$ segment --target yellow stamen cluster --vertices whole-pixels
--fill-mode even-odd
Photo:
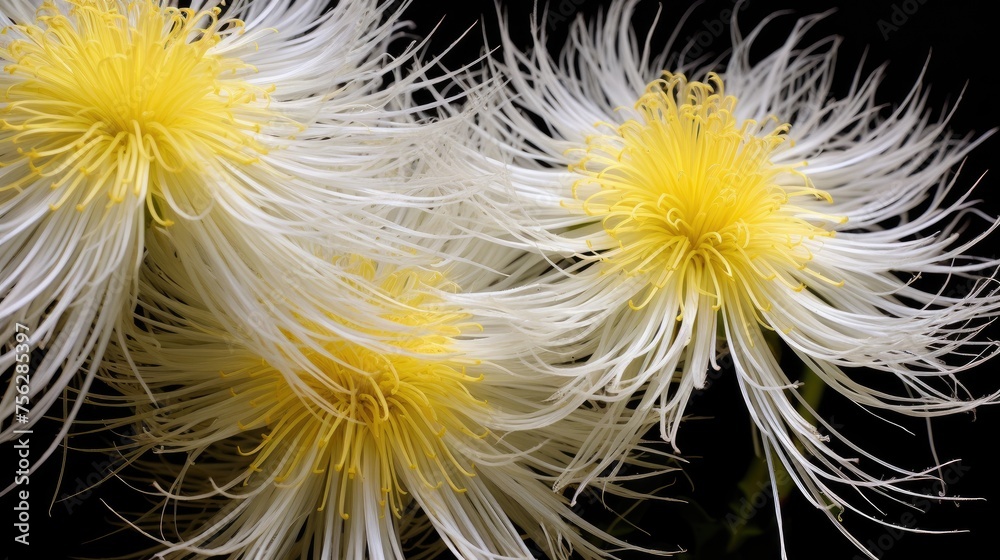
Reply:
[[[19,190],[43,179],[52,179],[51,188],[64,190],[52,207],[53,211],[72,199],[80,211],[100,193],[106,193],[112,204],[124,201],[129,192],[144,199],[153,218],[163,225],[170,222],[157,212],[156,200],[165,184],[179,189],[192,188],[198,176],[212,173],[223,160],[227,165],[252,163],[266,149],[253,138],[272,117],[266,107],[269,91],[252,85],[240,78],[254,69],[236,59],[223,57],[211,51],[228,34],[241,32],[242,21],[219,19],[220,9],[197,11],[166,6],[157,0],[49,0],[39,8],[34,23],[4,28],[0,56],[10,77],[0,79],[0,165],[23,167],[22,177],[2,187]]]
[[[313,474],[326,476],[323,496],[336,496],[340,516],[347,520],[352,496],[361,499],[360,484],[377,485],[381,493],[380,507],[388,504],[394,515],[401,517],[409,501],[406,482],[401,470],[411,471],[422,486],[435,489],[448,485],[453,492],[465,492],[461,478],[474,476],[474,466],[452,452],[451,434],[480,439],[487,434],[468,415],[483,411],[486,403],[472,396],[468,387],[482,378],[467,376],[463,363],[474,363],[446,356],[451,337],[461,333],[461,326],[452,322],[464,316],[445,310],[430,310],[435,299],[422,289],[429,285],[445,289],[452,285],[440,274],[405,269],[379,273],[371,260],[352,256],[342,264],[375,285],[384,296],[411,310],[408,314],[396,310],[382,317],[414,335],[402,338],[399,333],[372,333],[383,339],[393,339],[399,353],[376,350],[347,341],[335,341],[309,356],[315,370],[298,374],[297,383],[291,383],[280,372],[266,365],[248,374],[264,383],[252,390],[260,394],[251,401],[260,408],[256,423],[245,428],[268,427],[261,443],[247,455],[256,455],[250,469],[278,468],[278,482],[303,474],[306,460]]]
[[[628,120],[611,134],[589,137],[585,157],[571,169],[585,176],[574,185],[574,194],[586,214],[600,218],[607,233],[620,245],[603,253],[607,271],[649,276],[649,284],[639,303],[631,302],[633,309],[645,307],[659,290],[674,289],[681,306],[691,291],[712,298],[715,309],[750,298],[757,310],[769,307],[757,280],[778,280],[796,291],[805,287],[788,272],[804,270],[825,281],[829,281],[805,266],[812,256],[803,241],[834,234],[815,223],[843,220],[797,206],[796,199],[830,199],[829,193],[816,189],[792,166],[773,165],[771,157],[787,139],[788,123],[768,127],[753,120],[739,121],[734,115],[737,98],[724,95],[722,80],[713,73],[706,83],[686,80],[684,76],[665,73],[663,78],[652,82],[635,105],[641,120]]]
[[[364,300],[383,309],[379,316],[390,323],[404,326],[404,338],[416,328],[424,343],[422,352],[429,352],[431,342],[436,342],[444,350],[451,338],[459,335],[467,328],[481,329],[480,325],[465,323],[468,316],[453,309],[441,307],[439,299],[433,292],[458,292],[460,288],[440,272],[416,268],[395,268],[389,272],[378,270],[373,260],[357,255],[349,255],[335,259],[335,263],[351,275],[363,281],[352,281],[348,276],[344,281],[358,292]],[[331,316],[332,319],[379,339],[391,336],[399,338],[392,333],[373,330],[370,326],[355,324],[340,317]]]
[[[251,468],[257,469],[280,447],[272,443],[288,444],[291,450],[278,476],[280,482],[299,472],[302,460],[310,460],[312,472],[326,475],[323,496],[336,495],[340,515],[346,520],[349,516],[348,500],[362,495],[356,484],[377,484],[382,496],[381,507],[387,500],[394,515],[401,516],[408,502],[407,485],[400,473],[401,468],[411,470],[426,487],[436,489],[446,484],[455,492],[465,492],[459,477],[474,477],[474,466],[453,454],[445,436],[450,433],[479,438],[468,425],[472,422],[459,411],[480,409],[486,405],[469,394],[468,385],[478,380],[448,364],[404,355],[387,355],[348,343],[339,343],[326,348],[335,359],[317,356],[314,364],[326,374],[324,378],[304,377],[303,381],[326,402],[313,406],[285,384],[281,384],[279,394],[267,412],[269,430],[258,448],[251,452],[257,454]]]

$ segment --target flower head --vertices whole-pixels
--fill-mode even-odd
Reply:
[[[686,293],[696,292],[712,300],[712,310],[740,304],[742,293],[761,294],[754,284],[757,279],[777,280],[798,291],[806,284],[790,277],[789,268],[806,271],[811,255],[804,242],[834,234],[818,225],[828,221],[845,222],[802,206],[797,201],[831,200],[829,194],[811,187],[809,181],[791,165],[772,165],[771,157],[787,139],[788,123],[768,129],[750,119],[739,121],[734,114],[738,99],[725,95],[720,77],[710,73],[707,83],[689,81],[682,75],[668,74],[650,84],[635,105],[640,120],[629,120],[604,133],[589,137],[583,159],[569,168],[584,176],[574,184],[574,194],[585,214],[600,220],[609,240],[618,246],[590,246],[603,252],[604,272],[643,278],[649,283],[635,308],[646,306],[659,290],[671,288],[677,301],[684,302]],[[747,313],[746,320],[757,318],[756,307],[767,308],[767,300],[761,297]]]
[[[534,364],[540,374],[565,376],[565,385],[552,399],[554,408],[595,398],[606,401],[607,425],[626,429],[616,435],[598,431],[581,450],[573,466],[599,472],[630,446],[621,434],[644,429],[644,418],[658,418],[662,439],[679,447],[681,421],[693,391],[706,387],[707,374],[727,354],[773,475],[779,461],[811,502],[834,520],[844,509],[875,518],[864,499],[911,494],[910,484],[931,474],[896,467],[857,447],[819,416],[800,393],[801,377],[784,369],[771,345],[784,344],[821,383],[863,407],[924,418],[967,410],[990,399],[968,397],[954,376],[995,354],[995,343],[976,340],[986,318],[996,315],[1000,302],[992,278],[981,278],[967,294],[921,289],[920,277],[940,276],[943,282],[996,269],[999,262],[966,254],[998,225],[992,218],[971,240],[958,234],[974,203],[966,196],[947,197],[958,180],[952,170],[982,139],[957,139],[927,115],[920,85],[890,114],[873,109],[882,69],[865,78],[859,69],[846,96],[836,99],[831,90],[836,41],[803,44],[805,34],[822,15],[799,19],[783,47],[753,64],[748,53],[756,39],[776,24],[762,24],[744,37],[733,21],[733,52],[721,69],[670,57],[671,43],[659,57],[630,28],[636,2],[614,3],[595,25],[576,19],[564,52],[555,60],[545,53],[542,23],[534,22],[536,50],[524,55],[504,32],[501,58],[487,70],[509,83],[476,125],[477,161],[497,178],[496,189],[482,197],[481,209],[495,218],[494,240],[567,260],[540,278],[521,278],[507,305],[521,307],[524,330],[532,331],[542,347]],[[856,368],[876,372],[886,382],[867,383]],[[494,162],[481,157],[492,147]]]
[[[171,0],[49,0],[5,3],[0,16],[0,186],[0,330],[19,322],[31,329],[30,347],[46,350],[31,378],[33,424],[81,371],[79,386],[85,394],[116,322],[130,312],[149,227],[167,232],[195,285],[233,330],[260,332],[261,340],[282,341],[282,326],[297,324],[274,294],[312,310],[287,271],[333,278],[339,270],[315,255],[335,249],[406,251],[405,226],[384,224],[393,207],[425,202],[411,178],[422,146],[436,151],[439,137],[416,118],[422,107],[412,104],[412,94],[428,84],[412,45],[391,61],[383,57],[400,26],[397,9],[373,0],[343,2],[331,8],[324,2],[196,2],[188,9]],[[0,414],[9,419],[15,411],[14,391],[6,391]],[[346,332],[373,314],[360,308],[350,324],[333,325]],[[4,347],[0,368],[14,363],[14,350]],[[381,205],[374,211],[370,194],[381,193]],[[67,417],[73,418],[84,400],[76,400]],[[404,77],[399,69],[410,62],[416,67]],[[7,423],[2,438],[9,439],[13,427]]]
[[[159,223],[169,224],[157,211],[171,191],[204,190],[202,175],[225,175],[225,165],[253,164],[256,155],[267,151],[254,135],[276,118],[265,108],[269,91],[245,81],[253,69],[241,60],[213,53],[216,45],[243,26],[240,20],[220,21],[221,7],[200,11],[172,7],[150,0],[121,3],[116,0],[93,0],[59,4],[43,3],[34,21],[7,28],[7,36],[15,35],[0,55],[9,61],[5,69],[11,76],[5,96],[3,130],[18,156],[4,164],[25,169],[19,178],[4,185],[4,189],[19,190],[47,179],[57,193],[49,207],[54,211],[71,199],[79,212],[101,194],[98,205],[124,203],[127,196],[143,198],[150,216]]]
[[[395,352],[336,338],[321,348],[304,350],[315,366],[307,371],[276,368],[271,357],[234,340],[185,286],[190,282],[182,273],[150,268],[142,276],[139,327],[128,331],[127,346],[112,346],[106,365],[120,394],[103,397],[110,403],[135,407],[129,421],[139,424],[131,458],[152,450],[163,457],[180,454],[182,461],[166,461],[153,468],[162,480],[163,511],[187,522],[170,534],[146,533],[162,544],[158,557],[224,557],[401,558],[409,555],[408,547],[448,548],[462,558],[530,557],[524,533],[553,558],[568,558],[572,550],[589,558],[608,556],[580,533],[584,531],[626,547],[579,518],[549,485],[571,460],[575,447],[601,415],[578,409],[559,423],[528,432],[510,432],[504,422],[505,414],[516,418],[551,390],[508,373],[507,368],[466,354],[460,335],[474,326],[441,295],[456,289],[444,275],[418,269],[404,269],[359,257],[345,257],[344,266],[379,286],[381,295],[401,302],[412,311],[400,316],[389,308],[385,317],[409,338],[400,338]],[[159,525],[160,511],[136,522],[139,527]],[[122,359],[126,352],[138,364],[135,377]],[[430,529],[439,539],[418,539]],[[617,492],[612,479],[605,490]]]

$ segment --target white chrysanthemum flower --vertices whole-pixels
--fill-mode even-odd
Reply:
[[[157,558],[375,558],[429,557],[444,545],[461,558],[532,558],[531,540],[551,558],[608,557],[587,535],[629,547],[582,520],[551,487],[602,415],[595,409],[578,409],[556,424],[528,432],[508,432],[502,418],[530,415],[553,389],[532,378],[515,375],[503,368],[506,349],[496,343],[461,339],[464,332],[484,329],[445,300],[457,287],[454,281],[483,286],[485,274],[479,266],[454,267],[449,274],[402,268],[351,255],[340,264],[407,308],[405,314],[388,307],[385,318],[396,326],[397,351],[392,353],[344,340],[332,340],[319,352],[308,353],[315,365],[311,371],[279,370],[267,355],[235,341],[194,293],[183,287],[190,281],[183,274],[154,267],[143,268],[138,328],[128,329],[128,348],[109,348],[108,369],[119,374],[108,379],[123,395],[106,397],[111,404],[134,406],[138,453],[153,449],[171,466],[155,468],[165,479],[163,507],[136,523],[162,544]],[[498,266],[491,283],[518,270],[517,257],[505,267]],[[152,262],[168,262],[163,245],[151,244]],[[122,362],[125,351],[137,365],[136,375]],[[606,480],[606,492],[626,492]],[[438,536],[422,535],[429,526]]]
[[[577,19],[558,61],[547,55],[543,23],[534,23],[535,48],[525,55],[504,32],[500,59],[488,71],[509,81],[505,92],[478,120],[481,148],[468,156],[500,179],[481,207],[495,217],[497,242],[578,260],[506,295],[508,305],[522,308],[523,328],[549,349],[564,346],[572,359],[535,365],[542,371],[568,378],[553,407],[597,397],[608,401],[609,417],[641,431],[643,413],[659,418],[662,439],[675,443],[686,404],[724,352],[729,352],[748,411],[761,436],[769,470],[779,460],[808,499],[835,521],[844,508],[872,517],[866,501],[877,493],[889,497],[911,494],[905,483],[930,476],[896,467],[853,445],[813,411],[798,392],[799,383],[780,366],[768,339],[777,336],[828,386],[866,409],[929,417],[965,411],[984,401],[969,397],[954,376],[995,354],[994,343],[975,340],[986,318],[996,315],[1000,304],[992,279],[983,279],[967,292],[925,291],[917,279],[967,277],[995,269],[998,262],[965,254],[998,225],[988,217],[984,231],[969,238],[959,234],[966,219],[980,214],[968,194],[951,197],[960,161],[981,141],[954,137],[926,112],[926,94],[917,86],[892,112],[880,110],[874,98],[883,70],[866,77],[858,70],[848,94],[840,100],[831,95],[836,39],[802,45],[804,36],[822,15],[799,19],[782,48],[752,64],[750,46],[771,28],[761,24],[744,38],[733,24],[733,52],[721,71],[667,58],[671,45],[659,56],[630,27],[636,1],[614,3],[596,26]],[[629,444],[597,432],[577,459],[600,473]]]
[[[289,287],[289,269],[322,276],[331,273],[309,259],[318,250],[386,247],[399,227],[379,222],[360,227],[377,192],[379,206],[414,204],[415,183],[392,183],[417,161],[416,147],[435,144],[435,132],[414,120],[413,93],[429,84],[409,48],[396,59],[386,55],[389,42],[399,34],[399,6],[368,0],[341,2],[331,9],[326,1],[231,2],[197,0],[182,9],[172,0],[10,0],[0,10],[0,212],[0,331],[11,332],[16,321],[30,328],[30,346],[45,349],[41,363],[31,374],[30,421],[12,425],[16,393],[10,384],[0,404],[7,440],[12,429],[31,427],[82,368],[87,373],[80,387],[85,393],[116,319],[131,307],[148,224],[168,231],[202,293],[213,294],[212,308],[244,322],[236,327],[278,340],[289,317],[268,320],[245,310],[264,308],[260,299],[276,293],[300,303],[309,297]],[[14,348],[4,347],[0,368],[7,369],[15,358]],[[432,193],[420,203],[444,203]],[[78,399],[68,415],[72,418],[83,401]],[[418,65],[404,76],[404,65]]]

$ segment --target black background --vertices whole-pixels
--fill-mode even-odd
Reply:
[[[784,40],[781,32],[790,28],[796,16],[838,8],[814,30],[813,39],[834,34],[844,37],[838,60],[837,92],[843,93],[867,49],[866,70],[889,60],[889,73],[881,88],[881,100],[888,104],[902,100],[927,63],[925,83],[932,85],[929,106],[935,110],[952,105],[965,86],[964,96],[951,122],[955,133],[982,133],[1000,125],[996,96],[998,48],[994,21],[970,2],[874,0],[849,6],[824,1],[800,2],[749,0],[740,13],[740,26],[746,31],[774,10],[791,10],[760,43],[761,56]],[[666,493],[690,498],[698,504],[640,508],[627,517],[650,533],[627,535],[634,542],[672,549],[695,546],[697,539],[692,525],[725,515],[727,504],[740,496],[735,487],[752,459],[751,430],[735,383],[725,374],[693,402],[690,413],[704,418],[684,425],[679,442],[690,463],[686,470],[691,480],[678,480]],[[995,557],[988,552],[1000,517],[1000,490],[991,448],[1000,433],[1000,410],[990,406],[977,412],[934,421],[934,431],[941,460],[961,459],[963,476],[948,489],[952,495],[982,497],[985,501],[934,504],[925,512],[914,512],[917,526],[924,529],[966,529],[970,532],[950,535],[888,534],[884,528],[849,515],[844,522],[863,542],[882,543],[882,558]],[[104,501],[127,510],[141,505],[126,496],[123,484],[115,481],[91,491],[84,489],[104,472],[112,455],[70,451],[59,495],[85,490],[76,500],[57,502],[48,510],[61,464],[58,454],[31,478],[32,514],[30,552],[4,538],[0,550],[11,558],[57,559],[75,557],[104,558],[135,551],[146,543],[127,530],[106,537],[118,524]],[[451,67],[473,62],[482,49],[483,30],[496,46],[496,13],[492,2],[476,0],[457,5],[417,0],[406,11],[421,36],[440,23],[432,42],[432,53],[446,47],[473,25],[473,30],[444,60]],[[917,433],[911,437],[832,395],[825,397],[820,413],[835,420],[861,446],[896,464],[917,469],[932,464],[921,421],[904,423]],[[793,493],[782,505],[789,559],[849,559],[860,555],[822,514]],[[722,54],[729,46],[728,34],[712,35],[722,10],[732,10],[733,2],[723,0],[702,2],[679,35],[695,41],[706,30],[713,36],[705,50]],[[608,3],[600,0],[565,0],[549,4],[551,49],[560,48],[570,17],[594,14]],[[768,504],[753,519],[764,526],[764,534],[748,541],[737,558],[779,558],[776,531],[768,521],[774,513]],[[959,184],[970,185],[994,163],[999,140],[989,139],[969,157]],[[963,380],[979,395],[1000,388],[999,361],[967,373]],[[518,41],[527,46],[527,24],[532,2],[505,2]],[[987,213],[998,214],[996,171],[987,174],[976,191]],[[688,3],[666,3],[655,36],[664,42]],[[10,495],[0,501],[0,534],[9,534],[14,515]],[[581,506],[594,519],[611,519],[598,502]],[[645,2],[639,24],[649,25],[658,3]],[[0,471],[13,474],[15,461],[6,445]],[[996,258],[996,236],[977,250],[979,255]],[[901,507],[886,510],[885,520],[899,521],[906,510]],[[717,558],[706,549],[687,558]],[[41,437],[34,438],[33,453],[41,452]],[[94,445],[94,440],[81,440],[78,445]],[[986,333],[999,339],[996,328]]]

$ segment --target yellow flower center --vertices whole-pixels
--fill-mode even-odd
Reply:
[[[451,337],[461,333],[463,316],[452,311],[420,309],[436,303],[419,287],[454,288],[442,275],[405,269],[379,274],[371,260],[351,256],[344,264],[379,287],[385,295],[412,308],[412,313],[387,312],[383,317],[404,327],[415,327],[413,336],[403,337],[396,333],[369,333],[394,340],[399,353],[385,353],[343,340],[325,344],[325,354],[313,353],[309,360],[322,375],[303,371],[298,377],[309,393],[293,388],[281,373],[266,365],[250,375],[264,380],[263,396],[254,399],[254,404],[262,408],[253,427],[267,426],[269,430],[258,447],[246,454],[257,454],[250,468],[261,471],[269,457],[281,451],[279,482],[300,473],[304,461],[309,461],[312,472],[326,476],[322,500],[335,491],[340,515],[347,520],[351,497],[362,495],[355,484],[379,485],[382,507],[388,503],[395,516],[401,517],[409,500],[402,470],[412,471],[423,486],[436,489],[446,484],[453,492],[466,492],[460,479],[474,476],[474,466],[451,452],[454,442],[447,439],[454,434],[480,439],[487,434],[469,416],[484,412],[486,403],[472,396],[468,387],[481,379],[467,376],[463,364],[477,362],[447,356]]]
[[[712,73],[706,82],[688,82],[684,76],[665,73],[663,78],[652,82],[635,105],[641,120],[630,120],[615,128],[613,134],[591,136],[581,163],[570,168],[583,176],[573,187],[582,212],[600,218],[606,231],[619,245],[601,252],[607,271],[650,278],[640,303],[629,302],[634,309],[646,306],[658,291],[672,288],[681,307],[691,290],[714,299],[715,310],[725,306],[727,292],[754,299],[755,307],[764,308],[768,305],[755,279],[778,280],[795,290],[801,290],[800,270],[829,281],[805,266],[812,256],[803,241],[834,234],[815,223],[846,220],[799,207],[799,199],[831,199],[828,193],[814,188],[794,166],[772,164],[772,155],[787,139],[788,123],[769,127],[752,120],[738,121],[734,115],[737,98],[724,95],[721,79]]]
[[[388,501],[394,515],[401,516],[408,502],[406,484],[400,474],[401,469],[412,470],[427,487],[439,488],[446,483],[454,492],[464,492],[460,478],[474,476],[474,466],[453,454],[445,438],[448,433],[477,437],[465,412],[480,410],[487,405],[470,394],[468,385],[478,380],[447,363],[405,355],[388,355],[345,342],[327,347],[335,359],[318,355],[313,362],[325,375],[322,379],[303,374],[301,380],[325,401],[317,406],[292,389],[278,372],[267,368],[262,372],[272,376],[276,393],[265,413],[265,420],[270,430],[257,448],[247,453],[257,455],[250,468],[257,471],[276,451],[290,449],[288,458],[282,459],[278,481],[283,481],[300,471],[303,461],[309,461],[312,472],[326,475],[326,486],[319,501],[324,503],[331,491],[336,492],[340,515],[349,519],[349,499],[362,493],[352,488],[354,484],[379,485],[382,506]]]
[[[112,204],[124,201],[128,192],[145,199],[152,217],[162,224],[170,223],[158,214],[155,202],[167,184],[180,190],[172,196],[182,196],[187,186],[227,165],[251,163],[266,150],[253,137],[272,117],[266,107],[269,91],[249,84],[239,77],[255,70],[239,60],[214,54],[212,50],[226,35],[243,30],[239,20],[219,21],[220,9],[197,11],[166,6],[158,0],[49,0],[38,9],[35,22],[2,29],[0,56],[10,77],[0,79],[0,165],[23,168],[23,176],[2,188],[19,190],[44,178],[52,179],[52,189],[64,189],[53,210],[72,199],[81,211],[98,193],[107,193]]]

